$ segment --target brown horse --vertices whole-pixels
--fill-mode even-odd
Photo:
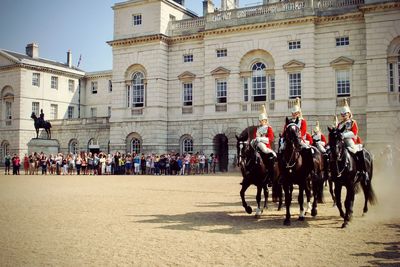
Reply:
[[[44,128],[47,134],[47,138],[50,139],[51,139],[51,132],[50,128],[52,127],[50,122],[41,120],[39,120],[34,112],[32,112],[31,117],[34,121],[34,125],[36,132],[37,136],[36,139],[38,138],[39,130],[40,128]]]

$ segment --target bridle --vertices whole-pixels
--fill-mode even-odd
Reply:
[[[336,130],[331,136],[332,136],[331,140],[333,140],[331,144],[330,143],[331,150],[331,154],[332,158],[336,163],[336,168],[338,172],[337,176],[339,176],[343,173],[347,166],[347,165],[346,161],[343,165],[343,167],[341,171],[339,167],[339,162],[343,162],[345,159],[345,149],[344,142],[340,137]]]

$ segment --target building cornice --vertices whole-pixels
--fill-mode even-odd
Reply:
[[[396,1],[398,2],[394,2],[382,3],[372,4],[361,6],[359,8],[362,12],[366,13],[379,11],[383,11],[389,9],[400,9],[400,2]]]
[[[84,77],[84,72],[80,73],[82,74],[77,73],[73,73],[55,69],[47,67],[39,66],[32,65],[23,63],[16,63],[18,64],[14,64],[0,67],[0,71],[14,69],[16,68],[32,70],[36,71],[49,73],[58,75],[65,76],[78,79]]]
[[[214,29],[192,34],[176,36],[167,36],[163,34],[157,34],[145,36],[127,38],[109,41],[107,42],[110,46],[114,47],[147,43],[154,42],[162,42],[169,45],[191,41],[199,41],[204,40],[205,37],[218,36],[222,34],[245,32],[253,30],[260,30],[268,28],[274,28],[287,26],[291,26],[314,23],[315,24],[321,24],[335,22],[342,22],[348,20],[359,20],[364,18],[363,12],[354,12],[341,15],[317,17],[319,16],[309,16],[300,18],[285,20],[273,21],[262,23],[229,27]]]
[[[100,78],[111,77],[112,75],[112,71],[110,70],[106,71],[92,72],[85,73],[85,78]]]

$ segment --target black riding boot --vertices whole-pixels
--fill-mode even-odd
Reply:
[[[369,183],[369,177],[368,173],[366,169],[366,166],[364,152],[363,150],[356,152],[357,163],[358,163],[357,169],[361,175],[365,177],[365,179],[364,181],[366,185]]]
[[[268,182],[271,187],[273,182],[274,176],[274,168],[275,162],[277,157],[271,153],[270,152],[267,165],[268,173]]]

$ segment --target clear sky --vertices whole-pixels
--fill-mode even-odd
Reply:
[[[113,11],[111,7],[122,0],[0,0],[0,48],[24,54],[26,44],[34,42],[39,45],[39,57],[66,63],[66,52],[71,49],[73,57],[73,65],[77,65],[79,56],[83,56],[79,67],[83,70],[90,71],[110,70],[112,66],[112,49],[106,42],[113,39]],[[202,17],[202,0],[185,0],[185,6]],[[262,0],[240,0],[240,7],[259,4]],[[220,7],[220,0],[214,0],[215,7]]]

